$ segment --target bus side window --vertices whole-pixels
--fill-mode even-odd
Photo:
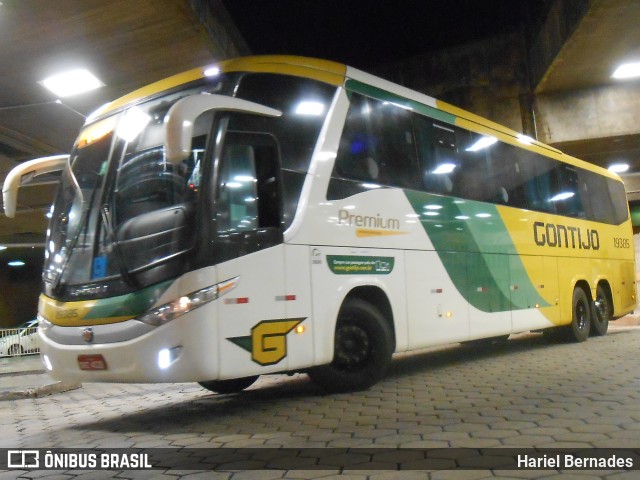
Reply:
[[[579,182],[577,168],[566,164],[558,164],[554,170],[555,178],[555,184],[549,201],[555,204],[556,213],[577,218],[585,218],[585,211],[582,200],[582,194]]]
[[[327,198],[344,198],[377,186],[391,186],[403,188],[418,188],[418,166],[410,112],[390,103],[366,97],[353,93],[350,106],[337,155]]]
[[[460,166],[457,151],[455,131],[451,126],[441,124],[430,118],[418,116],[414,116],[414,125],[418,155],[421,165],[421,176],[423,185],[420,189],[432,193],[450,195],[455,187],[453,181],[456,168]]]

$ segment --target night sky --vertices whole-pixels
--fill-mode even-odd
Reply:
[[[521,29],[526,35],[531,26],[543,17],[549,4],[548,0],[223,0],[224,4],[254,54],[294,54],[329,59],[365,69],[468,42],[480,38]]]

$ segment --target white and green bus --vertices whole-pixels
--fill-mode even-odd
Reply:
[[[13,170],[4,183],[6,215],[15,214],[18,187],[33,175],[62,169],[61,185],[51,211],[39,311],[41,356],[53,377],[84,382],[197,382],[215,392],[240,391],[262,374],[305,372],[329,392],[366,389],[383,377],[394,353],[450,343],[502,338],[516,332],[552,329],[579,342],[606,333],[609,320],[631,312],[636,304],[635,269],[631,222],[621,178],[468,112],[355,69],[328,61],[286,56],[264,56],[229,60],[162,80],[107,105],[89,117],[69,155],[29,161]]]

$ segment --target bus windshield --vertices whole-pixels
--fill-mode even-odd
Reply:
[[[178,164],[166,161],[164,150],[165,137],[163,124],[166,111],[180,98],[200,92],[225,93],[236,79],[220,78],[215,83],[188,89],[136,106],[87,126],[80,133],[62,177],[58,193],[51,210],[43,277],[45,284],[60,295],[80,296],[89,284],[101,284],[91,287],[91,294],[107,293],[106,283],[120,284],[114,291],[125,291],[151,282],[134,276],[157,266],[174,260],[191,247],[200,178],[200,167],[212,121],[213,113],[203,115],[196,121],[191,155]]]
[[[266,138],[273,144],[274,178],[282,178],[285,206],[269,225],[290,224],[315,143],[334,91],[331,87],[304,79],[279,75],[229,73],[133,106],[90,124],[82,130],[74,146],[51,212],[43,278],[46,291],[56,298],[104,297],[126,293],[179,275],[192,268],[184,255],[195,246],[198,236],[199,211],[205,208],[200,198],[206,181],[204,174],[215,175],[214,168],[204,168],[208,164],[213,165],[208,146],[222,140],[207,141],[214,133],[214,110],[205,112],[195,120],[190,154],[177,163],[166,159],[165,117],[171,106],[184,97],[203,93],[234,96],[284,111],[281,119],[254,118],[249,114],[230,116],[226,123],[235,140],[239,132],[248,132],[238,141],[244,145],[248,134],[255,144],[249,148],[259,159]],[[299,106],[318,105],[323,109],[309,114]],[[225,152],[238,152],[230,146]],[[218,121],[227,114],[220,113]]]

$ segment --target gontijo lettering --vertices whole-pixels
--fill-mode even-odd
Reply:
[[[545,223],[537,221],[533,225],[534,240],[537,245],[562,248],[583,249],[589,249],[598,250],[600,247],[600,241],[598,231],[594,229],[582,229],[578,227],[568,226],[559,224]]]

